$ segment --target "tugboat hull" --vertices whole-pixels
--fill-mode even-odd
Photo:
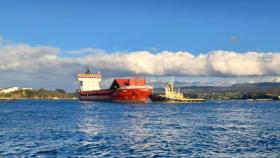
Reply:
[[[169,98],[163,95],[152,95],[151,98],[152,101],[155,102],[173,103],[200,103],[205,101],[204,99],[194,98]]]

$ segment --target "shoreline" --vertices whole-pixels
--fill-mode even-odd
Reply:
[[[8,101],[25,100],[78,100],[80,99],[73,97],[75,98],[0,98],[0,102],[3,101]],[[268,99],[205,99],[205,101],[239,101],[256,102],[261,102],[280,101],[278,98],[278,100]]]
[[[2,100],[77,100],[77,98],[0,98],[0,102]]]

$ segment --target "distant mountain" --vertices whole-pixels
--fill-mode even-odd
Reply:
[[[257,93],[267,93],[271,94],[280,93],[280,83],[274,82],[266,82],[264,83],[250,83],[236,84],[230,87],[231,90],[234,91],[240,92],[245,93],[243,92],[250,93],[254,92]]]
[[[266,82],[264,83],[249,83],[235,84],[231,86],[195,86],[183,87],[179,87],[181,93],[182,92],[187,97],[196,98],[213,99],[223,100],[232,99],[260,99],[279,100],[280,98],[280,83],[272,82]],[[161,93],[163,92],[163,88],[159,88],[161,89],[155,89],[154,88],[153,93]],[[178,88],[176,85],[176,89]]]
[[[278,82],[266,82],[262,83],[250,83],[236,84],[231,86],[232,88],[241,89],[239,88],[244,89],[279,89],[280,87],[280,83]]]
[[[215,93],[234,92],[243,92],[241,93],[250,92],[255,92],[274,93],[280,93],[280,83],[276,82],[266,82],[262,83],[249,83],[235,84],[231,86],[195,86],[181,87],[177,87],[175,88],[180,88],[180,91],[186,93],[204,93],[202,92],[209,93]],[[163,91],[162,87],[154,90],[155,93]]]

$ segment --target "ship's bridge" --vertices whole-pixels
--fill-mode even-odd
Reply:
[[[87,72],[88,73],[84,73],[78,74],[77,79],[79,82],[80,80],[80,91],[85,91],[100,90],[101,88],[100,89],[100,84],[102,77],[101,73],[99,72],[95,73],[91,73]]]

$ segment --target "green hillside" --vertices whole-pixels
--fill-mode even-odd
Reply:
[[[72,93],[68,93],[62,89],[50,90],[43,89],[39,89],[37,90],[20,90],[9,93],[0,93],[0,99],[3,98],[20,99],[67,99],[74,98],[74,94]]]

